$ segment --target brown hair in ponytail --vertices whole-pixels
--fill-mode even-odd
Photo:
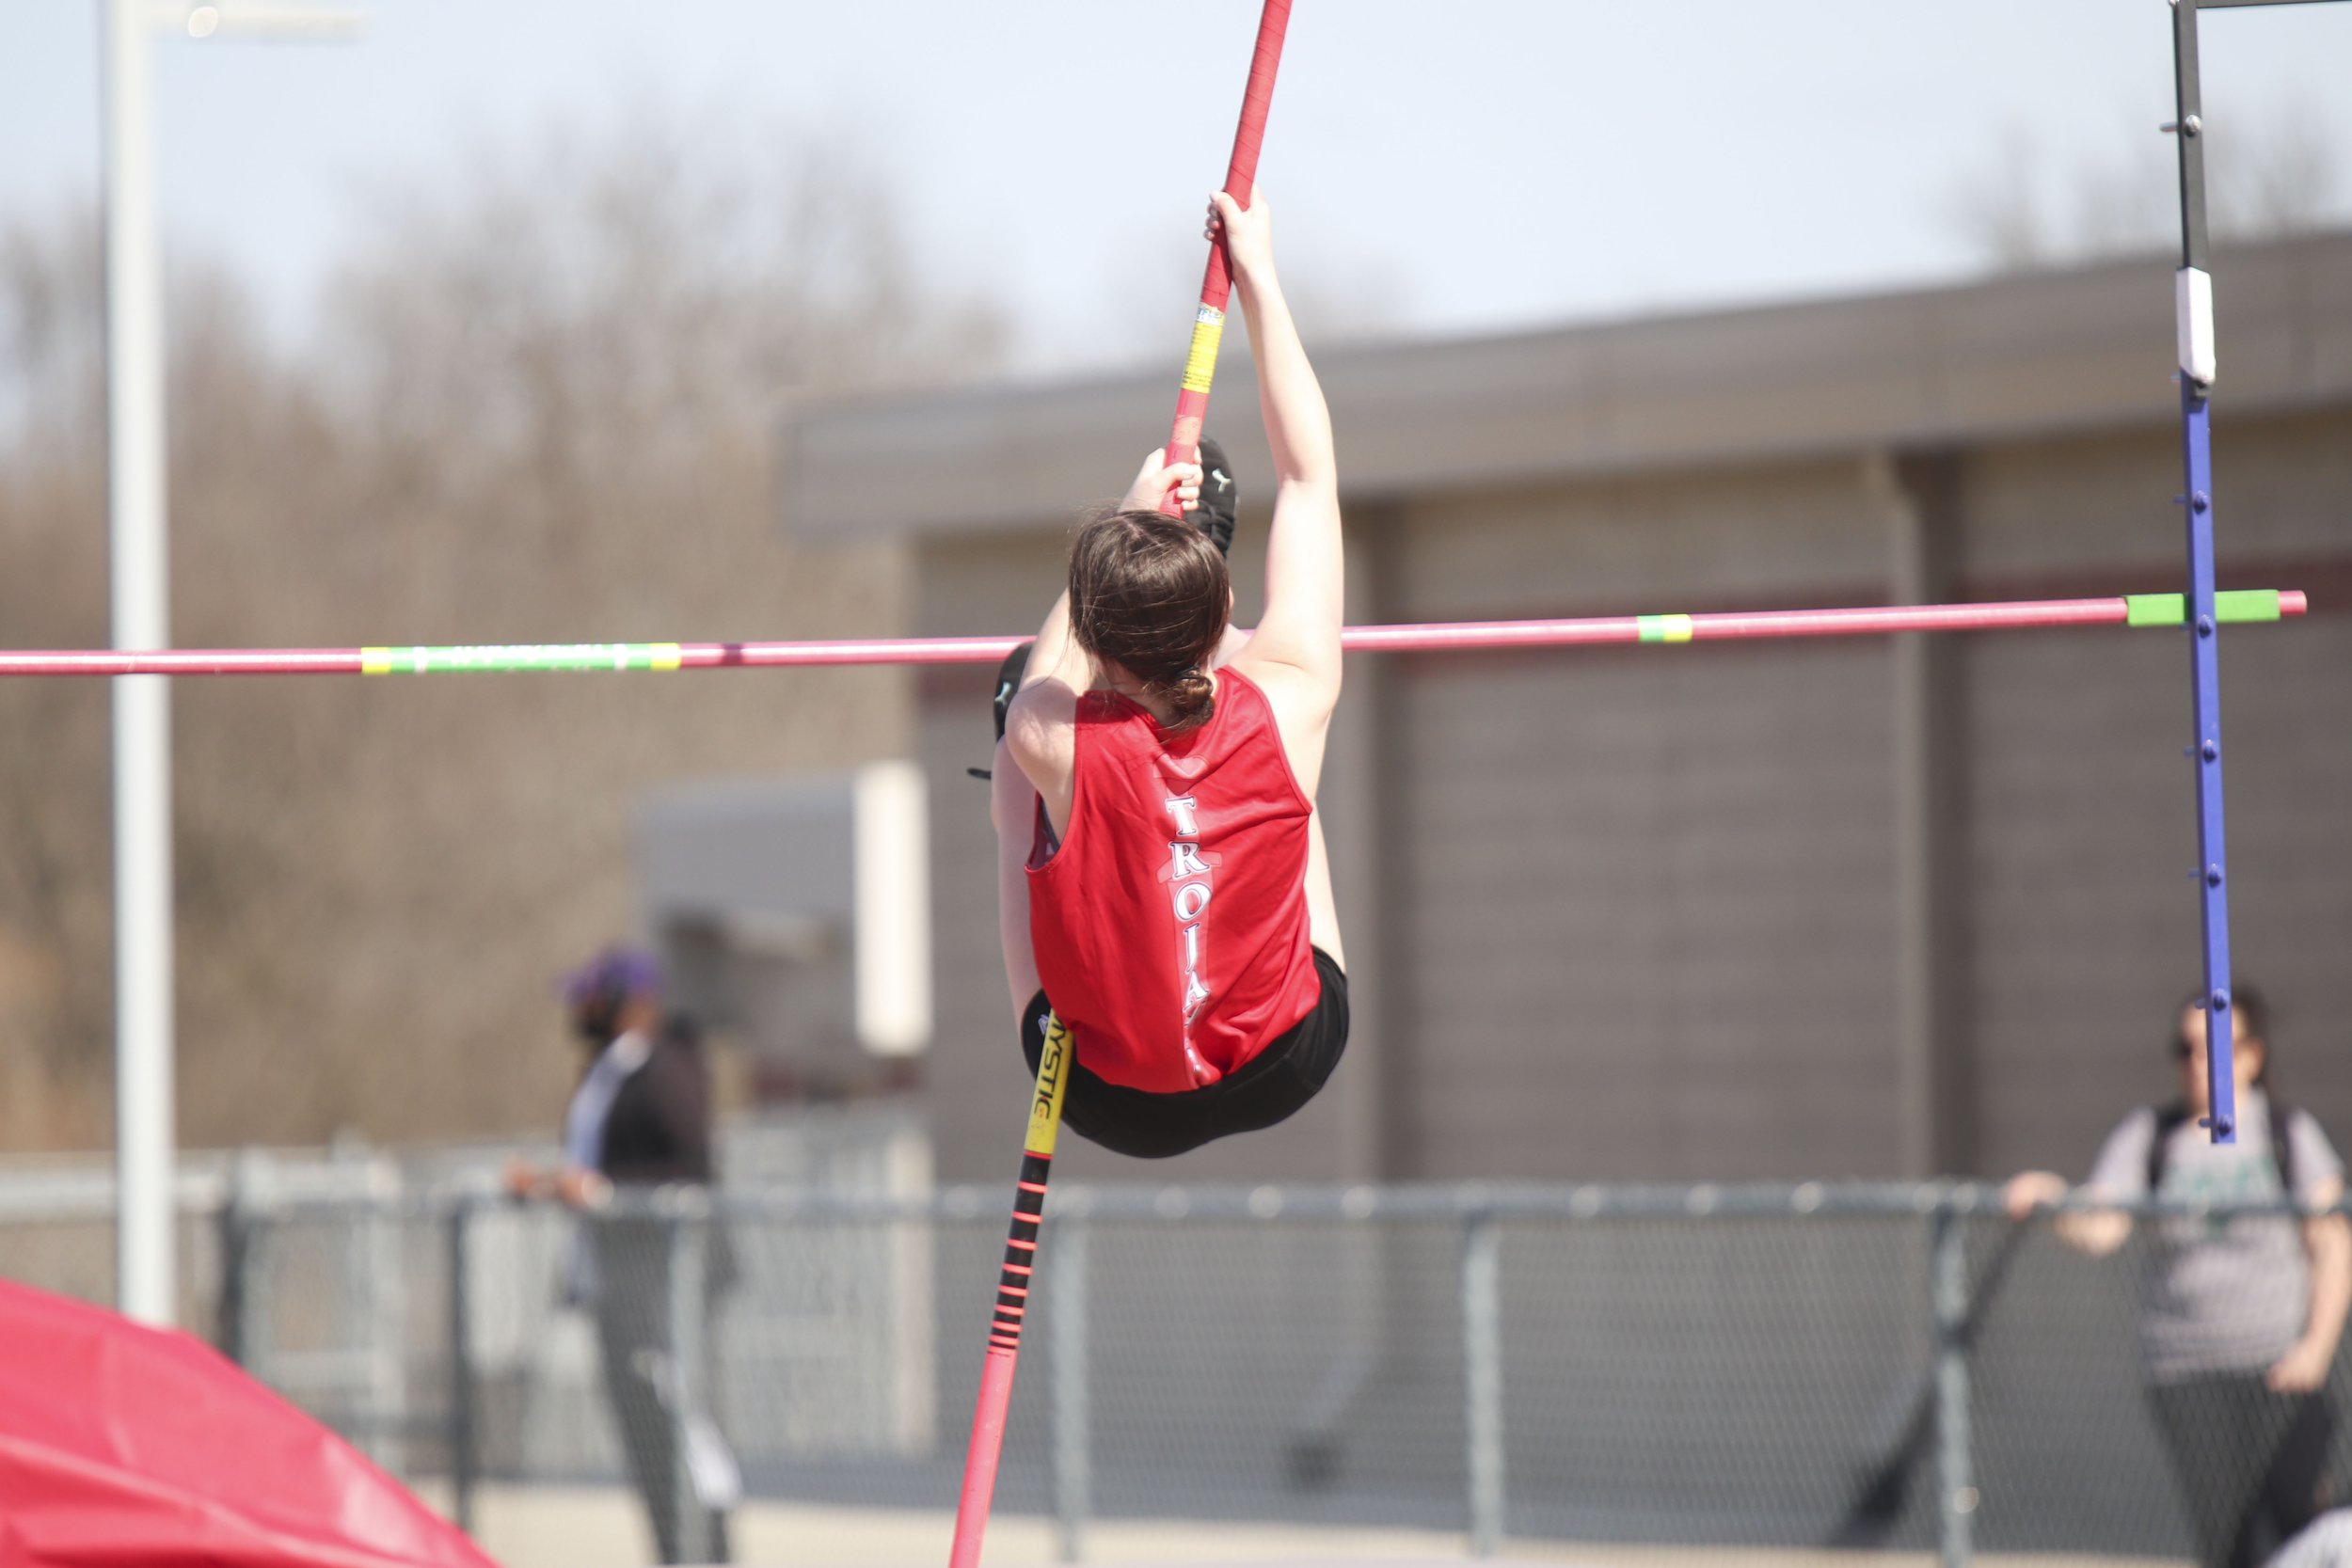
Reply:
[[[1225,559],[1202,531],[1184,519],[1146,511],[1101,511],[1083,518],[1072,541],[1068,579],[1073,636],[1096,659],[1123,668],[1171,708],[1170,733],[1189,732],[1214,715],[1213,686],[1207,669],[1230,621],[1231,587]]]

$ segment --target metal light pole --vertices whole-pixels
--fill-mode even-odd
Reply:
[[[117,1037],[118,1303],[127,1316],[167,1324],[174,1316],[172,1249],[173,1085],[171,880],[168,688],[165,676],[117,679],[113,690],[115,958]],[[109,442],[109,529],[112,641],[119,649],[168,645],[161,281],[157,242],[151,111],[152,6],[146,0],[109,0],[107,20],[105,264]]]
[[[169,646],[163,310],[151,119],[152,35],[165,24],[205,38],[220,32],[349,34],[363,19],[357,13],[267,6],[161,6],[154,0],[106,0],[104,54],[106,328],[111,640],[117,649],[157,649]],[[118,677],[112,693],[119,1305],[126,1316],[168,1324],[175,1315],[172,1220],[174,1148],[172,887],[169,693],[167,676]]]

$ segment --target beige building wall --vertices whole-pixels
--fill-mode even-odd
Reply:
[[[1359,1022],[1349,1061],[1321,1101],[1291,1124],[1152,1168],[1077,1148],[1067,1168],[1115,1180],[1711,1180],[2003,1173],[2030,1162],[2079,1172],[2118,1117],[2174,1089],[2166,1031],[2198,973],[2186,651],[2178,634],[2106,629],[1947,638],[1354,658],[1324,788]],[[1350,491],[1352,619],[1395,621],[2106,594],[2179,586],[2178,438],[2163,395],[2164,305],[2130,268],[1966,290],[1428,349],[1428,383],[1343,356],[1328,373]],[[2299,625],[2231,629],[2222,644],[2237,957],[2278,1004],[2283,1092],[2352,1136],[2352,341],[2331,300],[2352,301],[2352,241],[2261,251],[2236,269],[2248,348],[2217,406],[2217,515],[2225,585],[2307,588],[2316,612]],[[994,1180],[1010,1168],[1025,1087],[998,960],[987,792],[962,771],[988,759],[985,673],[923,674],[919,753],[933,784],[940,1035],[926,1071],[942,1177]],[[978,527],[949,499],[914,516],[917,632],[999,633],[1033,625],[1058,581],[1061,532],[1080,496],[1014,482]],[[1093,446],[1104,493],[1127,472],[1110,439],[1146,398],[1127,386],[901,405],[846,417],[850,451],[810,494],[851,496],[859,468],[939,439]],[[1769,417],[1771,344],[1804,335],[1804,391]],[[1235,556],[1248,617],[1264,519],[1247,515]],[[1233,441],[1246,494],[1264,462]],[[2007,365],[2022,366],[2010,410],[1994,395]],[[1479,376],[1519,378],[1516,406]]]
[[[2170,1010],[2198,985],[2194,784],[2182,752],[2189,736],[2186,646],[2178,635],[2067,632],[1967,641],[1962,652],[1969,752],[1969,990],[1986,1171],[2042,1162],[2079,1172],[2117,1108],[2177,1092],[2167,1050]],[[2352,1135],[2352,407],[2323,413],[2217,420],[2217,521],[2224,583],[2307,588],[2316,613],[2297,625],[2232,630],[2221,648],[2235,968],[2267,990],[2281,1015],[2275,1044],[2281,1092],[2323,1116],[2338,1138]],[[1970,453],[1963,477],[1967,579],[1990,586],[2177,588],[2182,543],[2177,438],[2153,430],[2093,441],[2035,443]]]

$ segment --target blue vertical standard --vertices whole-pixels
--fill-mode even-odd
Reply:
[[[2201,894],[2212,1139],[2218,1144],[2235,1142],[2231,990],[2215,580],[2209,398],[2216,369],[2212,284],[2207,263],[2208,231],[2198,44],[2199,9],[2306,3],[2310,0],[2172,0],[2177,104],[2175,121],[2164,129],[2175,133],[2179,157],[2183,259],[2176,279],[2185,482],[2190,584],[2189,614],[2195,736],[2191,751],[2198,789]]]
[[[2198,0],[2172,0],[2176,88],[2175,137],[2179,155],[2183,261],[2176,275],[2176,313],[2183,442],[2189,592],[2187,617],[2191,647],[2194,733],[2190,754],[2196,777],[2203,976],[2201,996],[2207,1019],[2210,1136],[2215,1143],[2235,1142],[2228,897],[2222,764],[2210,434],[2210,390],[2217,369],[2211,277],[2206,263],[2208,240],[2198,48]]]

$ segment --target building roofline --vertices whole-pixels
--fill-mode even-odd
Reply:
[[[2174,416],[2171,264],[2154,257],[1931,288],[1661,315],[1454,339],[1343,346],[1316,355],[1339,436],[1343,484],[1351,499],[1820,457],[1868,450],[1931,448],[2162,423]],[[1172,370],[866,397],[801,407],[784,423],[778,496],[786,528],[803,540],[834,544],[1057,526],[1083,501],[1114,491],[1172,411]],[[2274,410],[2352,401],[2352,231],[2222,249],[2215,263],[2220,330],[2217,411]],[[1247,356],[1228,351],[1212,421],[1245,475],[1267,463]]]

